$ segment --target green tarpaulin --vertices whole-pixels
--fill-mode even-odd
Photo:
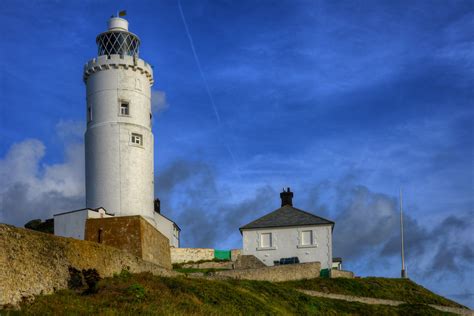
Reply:
[[[330,276],[330,270],[328,269],[321,269],[320,272],[320,277],[323,278],[329,278]]]
[[[215,259],[224,260],[230,260],[231,258],[231,251],[229,250],[219,250],[215,249],[214,252],[214,257]]]

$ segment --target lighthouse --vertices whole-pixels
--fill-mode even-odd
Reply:
[[[128,21],[120,17],[110,17],[107,30],[96,37],[97,49],[97,56],[86,63],[84,67],[83,80],[86,86],[86,108],[87,125],[85,138],[86,208],[54,214],[54,234],[61,236],[87,240],[107,244],[128,251],[149,261],[156,262],[169,257],[169,250],[166,245],[173,247],[179,247],[181,229],[175,222],[164,215],[161,211],[159,199],[154,199],[154,139],[152,131],[151,88],[154,82],[152,66],[139,57],[140,37],[128,31]]]
[[[107,212],[119,216],[140,215],[155,226],[154,201],[154,139],[152,131],[151,88],[154,82],[152,66],[139,57],[140,37],[128,31],[128,21],[120,17],[111,17],[108,21],[108,29],[96,37],[98,51],[96,57],[88,61],[84,68],[83,80],[86,86],[86,104],[87,126],[85,134],[86,205],[88,209],[104,208]]]

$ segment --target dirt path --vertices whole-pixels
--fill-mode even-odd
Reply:
[[[326,293],[315,291],[308,290],[298,289],[298,291],[311,296],[321,297],[342,300],[362,303],[367,304],[373,304],[386,305],[397,306],[406,302],[401,301],[382,299],[373,298],[367,297],[359,297],[347,295],[336,294]],[[469,309],[450,307],[437,305],[433,305],[429,304],[429,306],[441,311],[453,313],[460,315],[474,316],[474,311]]]

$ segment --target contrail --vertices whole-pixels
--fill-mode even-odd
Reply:
[[[204,83],[206,91],[208,95],[214,111],[217,121],[219,125],[221,124],[221,120],[211,92],[204,74],[202,70],[201,64],[195,49],[194,43],[187,24],[182,8],[180,0],[178,0],[178,5],[182,20],[185,27],[186,33],[189,40],[192,51],[199,71],[202,79]]]

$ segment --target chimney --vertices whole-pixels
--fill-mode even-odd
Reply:
[[[282,207],[286,205],[293,206],[292,201],[293,196],[293,192],[291,192],[289,187],[288,187],[286,192],[284,188],[283,190],[284,191],[280,193],[281,203],[281,205]]]
[[[161,212],[160,205],[160,199],[158,198],[157,197],[154,201],[154,212],[159,213]]]

